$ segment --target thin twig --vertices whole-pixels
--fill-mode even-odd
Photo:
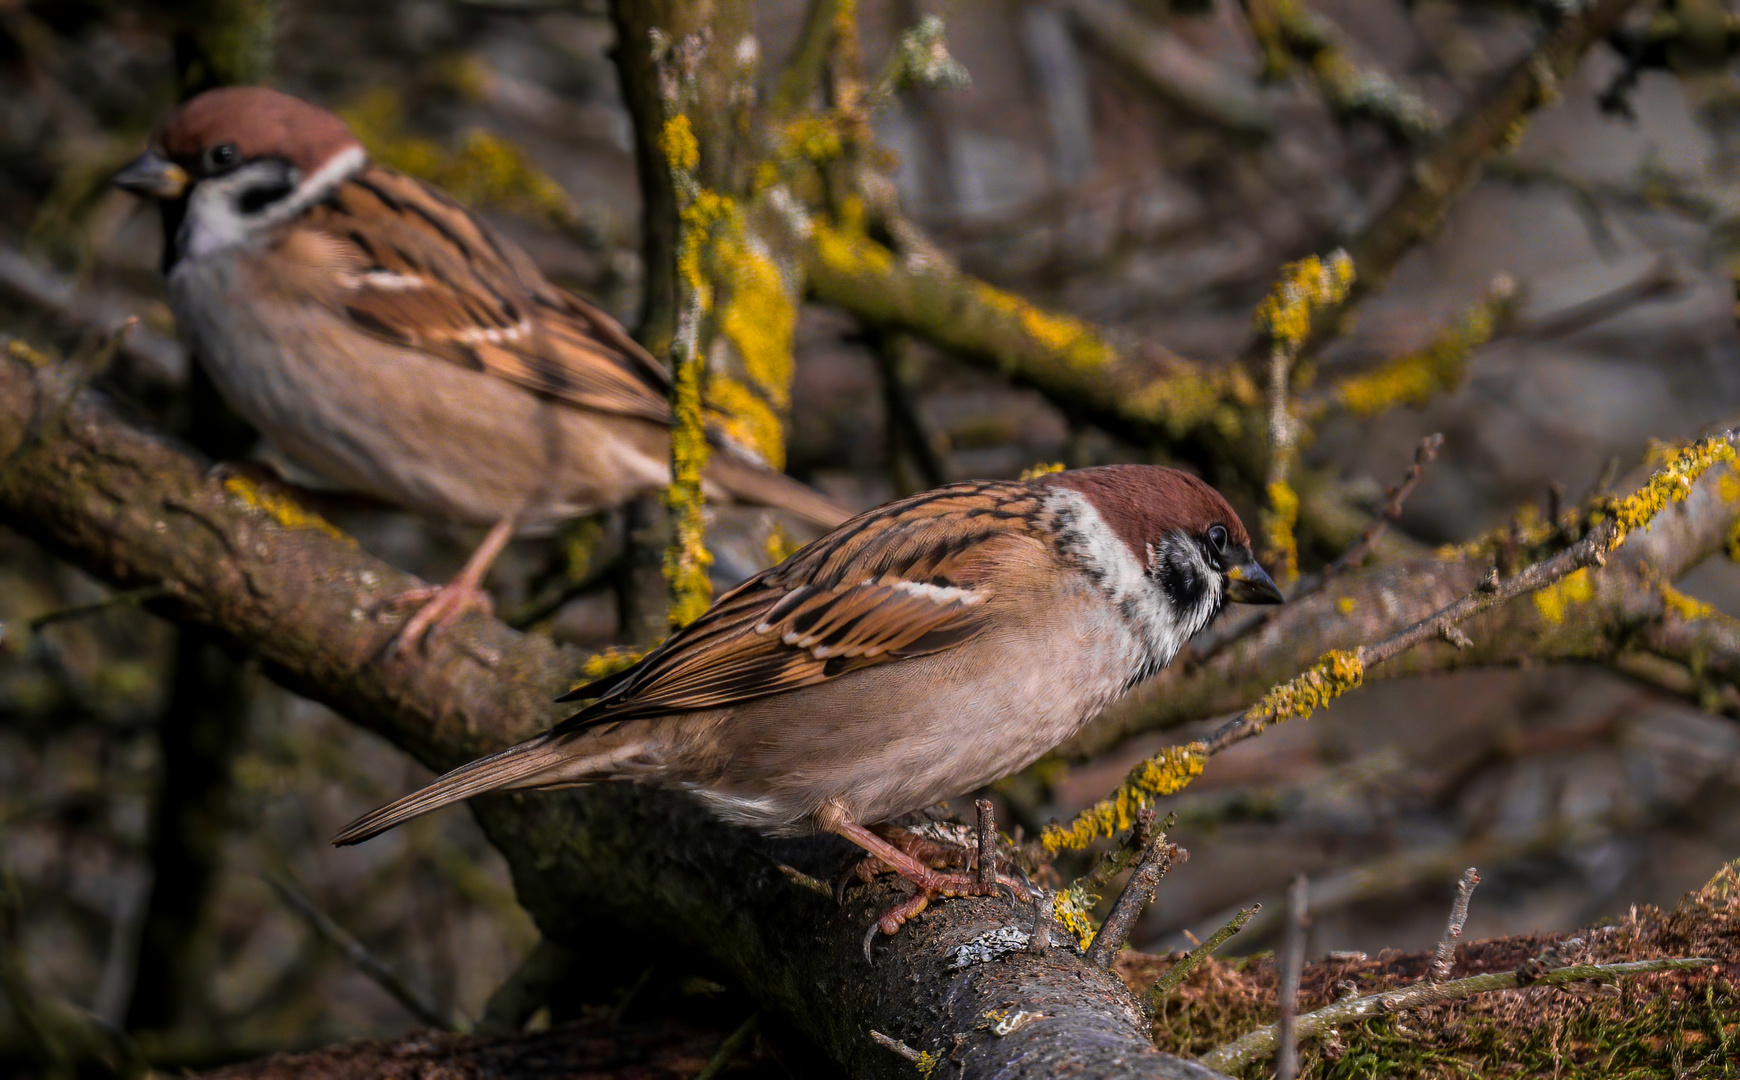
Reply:
[[[994,808],[990,799],[976,799],[977,821],[977,881],[982,884],[994,884],[997,879],[997,840]]]
[[[378,985],[425,1025],[447,1031],[456,1030],[451,1021],[441,1015],[438,1009],[376,957],[360,942],[323,912],[294,883],[267,875],[265,880],[286,904],[298,913],[318,936],[336,948],[363,974]]]
[[[1710,957],[1663,959],[1607,964],[1579,964],[1552,970],[1530,980],[1522,970],[1479,975],[1441,983],[1415,983],[1406,987],[1345,999],[1296,1018],[1295,1033],[1299,1039],[1309,1039],[1333,1026],[1398,1011],[1423,1007],[1488,992],[1512,989],[1522,985],[1557,986],[1592,979],[1613,978],[1666,971],[1691,970],[1717,963]],[[1236,1073],[1245,1066],[1273,1054],[1279,1043],[1278,1025],[1271,1024],[1251,1032],[1198,1058],[1201,1064],[1221,1072]]]
[[[925,1055],[902,1042],[873,1029],[868,1032],[872,1040],[909,1061],[919,1062]]]
[[[1186,978],[1190,972],[1228,940],[1240,931],[1261,908],[1260,903],[1242,910],[1212,935],[1201,942],[1185,956],[1170,967],[1147,992],[1145,1000],[1151,1010],[1157,1009],[1162,1000]]]
[[[1444,436],[1439,432],[1426,437],[1416,449],[1413,462],[1402,481],[1388,490],[1386,503],[1382,509],[1365,528],[1355,542],[1321,572],[1316,588],[1320,588],[1335,576],[1360,565],[1371,552],[1392,523],[1400,519],[1404,504],[1422,478],[1426,466],[1434,461],[1444,442]]]
[[[99,613],[115,607],[135,606],[169,595],[170,591],[166,586],[155,584],[120,591],[98,601],[55,610],[32,617],[25,622],[32,631],[60,622],[72,620]]]
[[[1276,1080],[1295,1080],[1299,1069],[1297,1013],[1298,996],[1304,960],[1306,934],[1309,922],[1307,878],[1301,873],[1296,878],[1288,894],[1287,929],[1283,947],[1277,988],[1278,1006],[1276,1072]]]
[[[1114,958],[1127,940],[1137,921],[1152,900],[1159,881],[1178,860],[1188,858],[1188,853],[1176,845],[1168,844],[1164,832],[1153,837],[1086,952],[1087,960],[1103,969],[1109,969]]]
[[[1426,973],[1421,981],[1427,983],[1438,983],[1448,979],[1453,965],[1455,947],[1461,936],[1468,916],[1469,905],[1472,893],[1481,880],[1475,867],[1469,867],[1463,874],[1458,884],[1457,892],[1445,930]]]
[[[715,1054],[700,1071],[695,1074],[694,1080],[713,1080],[742,1052],[754,1035],[758,1026],[759,1014],[751,1014],[741,1025],[726,1038]]]
[[[1618,534],[1618,525],[1609,517],[1570,547],[1505,579],[1491,573],[1472,591],[1438,611],[1372,645],[1359,647],[1356,654],[1364,671],[1426,642],[1445,637],[1446,631],[1476,615],[1516,597],[1537,591],[1585,567],[1605,565],[1605,554]],[[1221,725],[1205,743],[1211,756],[1261,732],[1267,724],[1266,705],[1261,702]]]

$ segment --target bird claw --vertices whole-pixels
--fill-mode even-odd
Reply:
[[[917,893],[886,908],[873,920],[864,937],[864,949],[867,961],[872,962],[872,946],[877,932],[893,937],[905,923],[924,911],[932,900],[940,897],[995,896],[1007,894],[1014,903],[1031,903],[1034,895],[1025,884],[998,874],[993,882],[982,882],[974,875],[941,873],[932,871],[921,881],[902,874],[918,888]]]
[[[403,651],[423,648],[441,632],[449,627],[468,611],[478,610],[488,615],[494,612],[493,600],[485,590],[458,581],[439,587],[427,586],[405,591],[387,599],[381,606],[395,608],[421,604],[419,609],[388,643],[385,654],[389,659]]]

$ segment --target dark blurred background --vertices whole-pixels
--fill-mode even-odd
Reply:
[[[324,844],[336,826],[425,778],[386,744],[270,683],[248,660],[168,626],[17,536],[0,532],[0,846],[8,955],[34,985],[152,1040],[159,1059],[193,1065],[409,1029],[419,1021],[313,929],[286,891],[352,933],[443,1016],[469,1023],[536,940],[499,859],[465,812],[443,812],[344,853]],[[1103,326],[1118,340],[1154,339],[1197,358],[1232,355],[1283,261],[1332,248],[1366,222],[1402,178],[1410,134],[1372,119],[1338,119],[1308,77],[1261,82],[1262,60],[1237,5],[1224,0],[862,0],[863,52],[873,65],[903,29],[936,14],[972,86],[907,94],[876,118],[906,209],[970,273]],[[1422,408],[1330,421],[1305,451],[1307,462],[1365,482],[1374,507],[1427,433],[1444,432],[1445,450],[1407,506],[1399,531],[1422,547],[1472,537],[1561,486],[1571,499],[1639,460],[1650,438],[1683,439],[1740,411],[1740,340],[1734,316],[1740,90],[1728,65],[1672,55],[1627,76],[1625,57],[1604,45],[1577,74],[1321,361],[1326,372],[1416,348],[1508,274],[1522,299],[1515,331],[1475,354],[1465,383]],[[1168,878],[1133,944],[1169,948],[1256,897],[1276,912],[1281,888],[1300,870],[1313,880],[1312,951],[1427,947],[1461,868],[1482,868],[1471,936],[1574,927],[1640,902],[1669,903],[1740,851],[1740,728],[1600,670],[1539,667],[1376,685],[1221,757],[1175,806],[1191,861]],[[344,114],[378,158],[441,183],[523,243],[554,277],[632,323],[641,275],[635,161],[602,0],[252,0],[271,15],[270,81]],[[101,381],[144,420],[222,455],[244,456],[248,437],[224,431],[189,373],[160,294],[156,211],[107,186],[186,84],[189,46],[212,4],[0,0],[0,332],[78,353],[128,311],[144,321]],[[808,306],[799,324],[790,471],[858,507],[948,479],[1015,475],[1034,464],[1145,460],[1149,452],[1068,422],[1042,398],[918,345],[891,359],[844,313]],[[1539,34],[1534,5],[1483,0],[1313,0],[1365,73],[1382,72],[1447,120]],[[341,499],[320,506],[372,551],[434,580],[453,573],[476,536]],[[552,541],[518,541],[491,580],[509,614],[562,580],[581,580],[620,523],[606,514]],[[588,647],[621,638],[614,592],[585,590],[533,628]],[[1151,740],[1059,779],[1047,815],[1102,796]],[[804,4],[770,0],[754,7],[769,86],[795,39]],[[1682,587],[1740,616],[1740,571],[1717,558]],[[756,569],[752,524],[720,515],[721,579]],[[0,996],[0,1062],[24,1059],[29,1032]],[[892,364],[917,416],[917,434],[890,419]],[[57,304],[80,313],[85,331],[44,313]]]

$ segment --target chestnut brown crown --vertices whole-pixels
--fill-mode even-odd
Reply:
[[[225,87],[204,92],[178,107],[165,121],[154,140],[164,157],[197,176],[229,164],[213,159],[222,147],[230,147],[236,163],[270,157],[287,161],[305,176],[317,170],[337,154],[362,144],[338,116],[290,95],[264,87]]]

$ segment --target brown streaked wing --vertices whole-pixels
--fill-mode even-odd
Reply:
[[[623,675],[567,695],[569,701],[598,695],[598,700],[554,729],[564,733],[602,722],[719,707],[829,680],[864,667],[947,650],[983,631],[987,601],[996,589],[995,570],[1013,547],[1039,547],[1034,531],[1040,503],[1028,484],[993,482],[953,485],[864,513],[720,598],[700,619],[681,630]]]
[[[376,166],[344,184],[308,213],[307,224],[346,248],[346,264],[357,267],[337,299],[344,315],[361,330],[392,343],[421,348],[462,366],[494,374],[538,394],[594,410],[668,423],[667,378],[664,370],[605,314],[548,282],[528,257],[459,205],[417,180]]]

